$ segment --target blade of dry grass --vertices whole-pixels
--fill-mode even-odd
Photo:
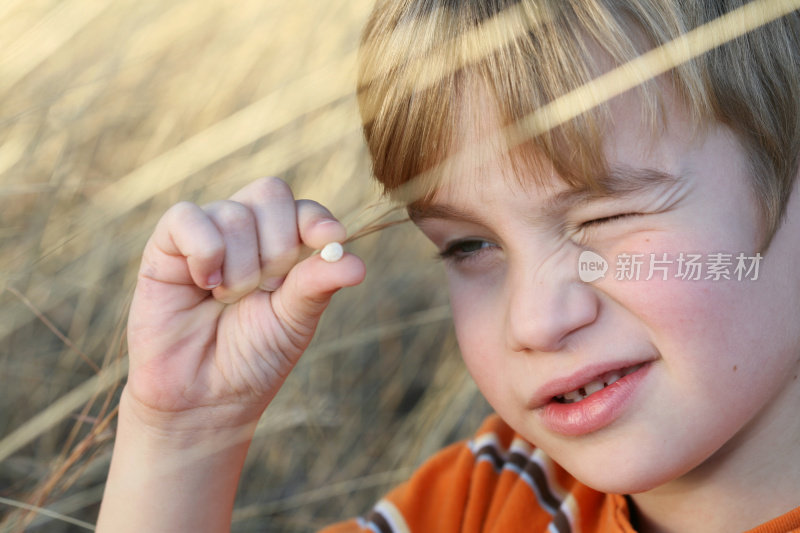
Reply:
[[[557,99],[515,124],[510,131],[513,145],[523,144],[527,140],[552,129],[625,92],[719,46],[800,8],[800,0],[755,0],[697,28],[670,42],[658,47],[619,67],[595,79],[591,82]]]
[[[315,72],[293,82],[198,133],[178,146],[148,162],[133,172],[119,179],[92,197],[93,207],[115,216],[124,213],[211,164],[277,130],[311,111],[322,108],[352,93],[354,84],[355,52],[351,52],[337,63]],[[322,92],[317,89],[321,86],[327,89]]]
[[[95,529],[94,524],[89,523],[48,509],[43,507],[36,506],[6,498],[0,496],[0,504],[5,505],[27,511],[29,511],[66,523],[73,525],[85,530],[94,531]],[[9,527],[15,527],[13,524]]]
[[[800,8],[800,0],[754,0],[669,42],[655,48],[631,61],[617,67],[570,92],[559,97],[529,115],[506,127],[494,134],[495,140],[482,138],[479,142],[469,143],[459,151],[450,155],[437,165],[392,192],[394,200],[401,204],[407,204],[417,200],[441,184],[446,174],[445,169],[462,153],[480,154],[478,158],[489,156],[494,147],[507,145],[510,149],[557,127],[629,90],[709,51]],[[424,86],[431,82],[426,78],[420,83]],[[493,47],[482,46],[488,52]],[[407,90],[412,91],[415,86],[410,86]],[[471,48],[480,48],[479,43]]]
[[[48,504],[47,509],[58,514],[60,516],[71,516],[75,513],[81,510],[96,504],[102,497],[104,487],[100,485],[71,495],[65,498],[56,500]],[[35,519],[27,526],[32,530],[54,520],[42,514],[36,514]],[[94,525],[87,522],[90,526],[94,527]]]
[[[377,324],[372,327],[364,329],[355,334],[349,335],[333,341],[320,343],[309,348],[303,356],[305,363],[313,361],[339,351],[351,349],[364,344],[387,338],[416,327],[423,325],[429,325],[436,322],[447,320],[451,317],[450,305],[443,305],[437,307],[424,310],[392,323]]]
[[[296,81],[285,90],[273,92],[259,101],[197,134],[175,148],[150,161],[92,197],[92,204],[102,212],[81,216],[78,228],[53,246],[45,255],[63,246],[80,232],[104,226],[108,220],[121,215],[200,170],[310,111],[327,105],[352,91],[356,52],[352,50],[337,63]],[[698,28],[671,42],[656,48],[634,60],[561,97],[497,134],[505,139],[512,139],[511,145],[520,144],[573,118],[602,103],[707,51],[799,8],[800,0],[756,0]],[[457,153],[439,165],[413,180],[394,194],[396,201],[405,204],[417,199],[442,177],[441,170]],[[474,40],[498,33],[496,25],[509,13],[501,12],[465,38]],[[484,150],[493,143],[486,143],[481,146],[467,146],[465,150]],[[369,221],[362,227],[353,228],[355,232],[364,231],[373,221]],[[386,212],[395,209],[397,205],[387,205]],[[329,88],[322,92],[315,90],[321,86]],[[497,39],[486,39],[491,43],[498,44]],[[271,120],[260,121],[271,115]],[[482,52],[491,53],[491,48]]]
[[[127,356],[114,362],[102,369],[100,373],[89,379],[60,398],[20,427],[0,440],[0,462],[15,453],[21,448],[60,422],[99,393],[120,382],[127,373]]]
[[[0,94],[7,91],[72,38],[111,5],[111,2],[96,0],[89,2],[74,0],[59,3],[36,25],[30,29],[5,49],[0,62]]]
[[[260,516],[266,516],[291,509],[306,506],[314,502],[367,489],[376,486],[384,486],[396,484],[408,477],[413,470],[410,466],[391,471],[372,474],[340,482],[281,499],[236,509],[232,519],[234,523],[247,519]]]
[[[32,302],[14,287],[9,286],[5,289],[12,293],[30,309],[36,317],[66,345],[81,357],[81,359],[97,373],[100,373],[100,368],[81,350],[66,336],[42,313],[36,307]]]

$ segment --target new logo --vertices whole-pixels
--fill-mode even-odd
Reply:
[[[608,269],[608,263],[603,257],[592,251],[586,250],[580,254],[578,262],[578,271],[579,277],[583,282],[590,283],[595,281],[604,277]]]

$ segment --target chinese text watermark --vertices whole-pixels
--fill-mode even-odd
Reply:
[[[614,279],[620,281],[660,280],[677,279],[691,281],[708,280],[712,281],[731,280],[758,280],[759,268],[762,258],[761,254],[748,255],[742,252],[737,254],[718,252],[705,254],[681,252],[677,254],[660,253],[621,253],[617,255],[613,270]],[[579,255],[578,272],[581,280],[588,283],[604,278],[610,267],[606,259],[594,252],[586,250]]]

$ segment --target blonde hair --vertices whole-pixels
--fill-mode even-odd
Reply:
[[[741,0],[665,2],[661,0],[586,0],[567,2],[560,0],[379,0],[363,33],[359,78],[359,103],[375,176],[390,195],[440,165],[454,148],[457,129],[473,80],[480,79],[496,103],[498,116],[504,125],[513,124],[559,97],[581,87],[602,73],[596,51],[600,49],[612,68],[629,62],[650,48],[658,47],[746,3]],[[735,132],[748,157],[755,197],[762,212],[767,244],[779,225],[798,169],[800,142],[800,16],[794,12],[670,70],[665,77],[697,126],[716,120]],[[608,104],[602,104],[528,140],[518,151],[527,164],[544,155],[564,182],[575,188],[599,188],[598,177],[608,170],[603,153],[603,132],[608,116]],[[643,119],[655,130],[661,123],[661,104],[657,83],[650,79],[637,87],[643,103]],[[413,199],[430,197],[436,182],[429,182]]]

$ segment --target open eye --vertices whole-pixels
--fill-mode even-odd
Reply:
[[[458,262],[464,261],[472,258],[480,254],[497,247],[495,244],[488,241],[477,239],[464,239],[447,244],[444,250],[439,253],[439,257],[444,260]]]

